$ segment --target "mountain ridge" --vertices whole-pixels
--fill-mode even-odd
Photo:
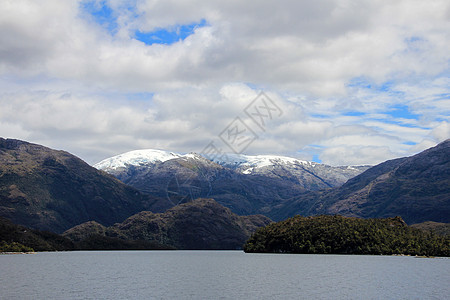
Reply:
[[[314,193],[314,192],[292,199],[275,213],[277,219],[291,217],[293,212],[307,212],[307,215],[330,214],[340,214],[351,217],[375,217],[379,218],[400,216],[409,224],[431,221],[449,223],[450,219],[450,138],[435,146],[412,156],[390,160],[377,165],[347,181],[344,185],[331,190]]]
[[[136,188],[142,192],[164,197],[174,205],[203,197],[210,197],[239,215],[262,214],[272,218],[270,212],[272,208],[302,193],[312,190],[326,189],[343,184],[347,180],[365,170],[369,166],[353,167],[333,167],[312,162],[308,162],[286,157],[265,155],[257,156],[234,155],[228,161],[212,161],[198,154],[191,153],[173,158],[173,152],[165,152],[162,156],[159,149],[155,160],[155,150],[141,150],[130,152],[105,160],[94,166],[104,170],[124,182]],[[136,158],[135,154],[142,156]]]
[[[141,211],[162,212],[174,206],[201,198],[212,198],[238,215],[263,214],[276,221],[295,215],[339,214],[357,217],[390,217],[399,215],[409,224],[431,221],[448,223],[450,214],[450,139],[413,156],[386,161],[353,177],[341,186],[330,188],[327,180],[306,168],[310,165],[302,162],[291,164],[289,159],[280,161],[272,156],[256,163],[258,167],[248,174],[238,170],[242,165],[253,167],[246,159],[236,164],[234,169],[207,159],[195,153],[186,154],[180,157],[173,153],[159,153],[165,161],[154,161],[148,168],[148,162],[139,162],[137,166],[128,167],[114,175],[130,186],[124,184],[111,175],[92,167],[69,153],[18,140],[0,138],[0,215],[27,227],[61,232],[83,222],[96,221],[107,227]],[[314,170],[321,170],[321,164],[314,164]]]
[[[409,224],[427,221],[449,222],[450,193],[447,189],[450,184],[450,164],[448,160],[450,144],[449,139],[436,146],[411,156],[389,160],[372,167],[346,180],[343,184],[333,183],[326,177],[327,172],[315,173],[324,165],[273,156],[236,156],[227,162],[212,162],[197,155],[171,159],[149,165],[144,164],[132,167],[113,175],[142,191],[155,193],[162,197],[175,197],[174,202],[179,203],[189,201],[189,195],[212,197],[221,204],[242,215],[257,213],[261,213],[276,221],[291,217],[297,213],[305,215],[330,214],[339,214],[356,217],[391,217],[401,215]],[[153,183],[165,186],[165,191],[159,190]]]
[[[211,161],[228,168],[238,170],[245,174],[251,174],[252,170],[274,165],[275,164],[294,164],[314,166],[320,165],[337,168],[357,169],[363,167],[369,167],[369,165],[332,166],[311,161],[307,161],[291,157],[279,155],[255,155],[233,154],[225,154],[226,160],[213,158]],[[143,166],[159,162],[164,162],[171,159],[200,156],[210,160],[208,157],[194,152],[190,152],[186,154],[179,153],[158,149],[141,149],[139,150],[134,150],[119,154],[105,159],[93,165],[95,168],[107,171],[110,171],[129,166]]]
[[[39,145],[13,139],[0,138],[0,215],[9,219],[15,223],[37,229],[61,232],[80,223],[91,220],[96,220],[106,225],[111,225],[126,218],[134,213],[145,210],[163,211],[169,207],[165,200],[148,195],[142,194],[137,190],[124,184],[112,176],[92,167],[77,157],[65,151],[55,150]]]

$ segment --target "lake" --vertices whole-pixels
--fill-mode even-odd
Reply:
[[[308,255],[282,254],[246,254],[241,251],[88,251],[84,252],[53,252],[30,254],[0,255],[0,299],[450,299],[450,258],[424,258],[393,256]]]

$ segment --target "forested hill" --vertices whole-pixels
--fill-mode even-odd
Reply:
[[[279,222],[270,224],[256,231],[246,243],[244,247],[244,252],[295,253],[328,254],[376,254],[390,255],[395,254],[437,256],[450,256],[450,238],[437,235],[407,226],[405,222],[399,217],[382,219],[363,219],[338,216],[321,215],[313,217],[304,217],[298,216]]]
[[[160,212],[168,208],[168,201],[160,198],[142,194],[134,188],[128,186],[111,176],[92,167],[80,159],[64,151],[58,151],[42,146],[18,140],[0,138],[0,216],[8,219],[15,223],[32,228],[60,233],[81,223],[93,220],[107,226],[120,222],[132,215],[144,210]]]

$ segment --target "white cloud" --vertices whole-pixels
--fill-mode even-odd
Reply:
[[[435,139],[437,142],[441,142],[445,140],[450,138],[450,125],[448,122],[444,121],[434,128],[431,134]]]
[[[372,0],[353,4],[329,0],[326,4],[307,1],[284,1],[280,3],[262,1],[257,5],[245,2],[201,1],[140,1],[137,10],[140,18],[130,19],[130,12],[122,8],[124,1],[111,1],[118,10],[119,18],[128,34],[112,37],[81,17],[76,1],[44,1],[38,5],[31,1],[6,1],[2,8],[5,18],[3,22],[4,58],[5,64],[24,67],[38,64],[41,70],[55,76],[100,83],[109,88],[156,90],[212,82],[235,81],[256,82],[321,95],[345,94],[345,84],[351,78],[363,75],[382,81],[394,73],[425,73],[437,74],[445,68],[448,31],[442,11],[446,4],[424,6],[420,1],[407,1],[396,4],[373,4]],[[171,45],[157,45],[147,46],[130,38],[134,29],[151,30],[156,28],[198,21],[205,18],[211,26],[196,29],[196,33],[182,42]],[[430,26],[430,17],[434,13],[432,19],[434,26]],[[414,38],[418,38],[416,42],[406,42]]]
[[[345,146],[330,147],[323,151],[321,158],[325,161],[333,165],[365,165],[369,164],[372,165],[380,163],[388,159],[396,157],[396,154],[390,151],[389,147],[385,146],[378,147],[345,145]]]
[[[371,163],[408,154],[449,137],[449,117],[450,113],[448,68],[450,41],[448,22],[449,2],[437,0],[430,3],[416,0],[386,1],[269,1],[207,1],[193,0],[137,1],[107,0],[117,18],[117,33],[111,34],[80,9],[81,2],[73,0],[57,1],[5,0],[0,3],[0,135],[27,139],[74,152],[90,162],[124,151],[146,147],[162,148],[177,151],[200,151],[207,142],[215,139],[224,127],[238,115],[248,122],[243,110],[262,88],[282,107],[283,116],[272,121],[260,138],[247,149],[251,153],[295,153],[310,145],[318,145],[326,148],[315,148],[323,161],[332,164],[352,163]],[[147,31],[178,25],[198,22],[203,19],[208,22],[208,26],[197,28],[194,34],[172,45],[147,45],[132,38],[135,30]],[[406,106],[420,119],[394,119],[387,113],[390,107],[399,104]],[[131,93],[154,93],[152,99],[143,99],[139,103],[129,100]],[[343,116],[343,112],[365,112],[359,116]],[[136,3],[135,11],[123,8]]]

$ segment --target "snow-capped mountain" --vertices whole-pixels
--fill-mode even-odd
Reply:
[[[271,155],[256,155],[256,156],[237,154],[228,154],[226,160],[215,159],[214,162],[224,167],[235,170],[243,174],[249,174],[260,173],[264,170],[270,169],[276,167],[293,168],[300,167],[313,168],[319,166],[325,166],[342,171],[347,169],[347,173],[351,173],[349,178],[355,176],[363,170],[367,169],[367,166],[344,166],[334,167],[314,162],[301,160],[291,157]],[[183,154],[179,153],[153,149],[145,149],[143,150],[136,150],[128,152],[108,158],[94,165],[95,168],[108,172],[112,172],[120,169],[129,168],[130,166],[139,167],[151,166],[157,163],[161,163],[172,159],[183,158],[200,158],[199,154],[193,153]]]
[[[94,165],[95,168],[106,171],[111,170],[116,170],[121,168],[125,168],[129,166],[141,166],[150,164],[158,162],[163,162],[172,159],[182,157],[182,155],[177,153],[160,150],[150,149],[144,150],[136,150],[128,152],[115,156],[105,159],[98,163]]]
[[[262,213],[270,217],[270,210],[274,207],[293,197],[306,192],[320,190],[338,186],[369,168],[368,166],[345,167],[335,167],[313,162],[305,161],[289,157],[269,155],[259,155],[255,156],[230,154],[225,161],[212,161],[195,153],[184,154],[159,150],[148,149],[129,152],[103,160],[94,166],[111,174],[120,180],[138,189],[143,192],[165,198],[173,205],[202,197],[210,197],[241,215]]]
[[[194,157],[196,153],[183,154],[161,150],[149,149],[142,150],[136,150],[124,153],[104,160],[94,165],[95,168],[103,170],[114,170],[131,166],[144,166],[166,161],[172,159],[186,157]],[[213,161],[225,167],[243,171],[244,174],[250,174],[253,169],[258,169],[275,165],[291,165],[295,164],[314,165],[314,162],[303,161],[289,157],[269,155],[260,155],[254,156],[233,154],[229,154],[226,161],[217,159]]]
[[[225,167],[237,170],[244,174],[251,174],[260,171],[265,168],[269,168],[275,166],[287,166],[285,167],[296,165],[314,165],[318,163],[295,159],[290,157],[270,155],[258,155],[254,156],[246,155],[229,154],[226,161],[215,160],[215,162]]]
[[[316,190],[322,188],[332,187],[341,185],[351,178],[359,174],[368,169],[368,166],[341,166],[335,167],[309,161],[300,160],[292,157],[269,155],[255,155],[257,156],[234,154],[228,154],[225,160],[214,160],[214,162],[223,167],[234,171],[244,175],[263,175],[271,177],[295,177],[301,181],[305,181],[305,175],[314,176],[322,183],[311,186],[305,186],[305,189],[309,189]],[[127,152],[104,160],[94,165],[95,168],[108,172],[122,180],[128,182],[128,178],[125,174],[133,173],[138,169],[147,171],[159,164],[174,159],[191,159],[204,162],[206,159],[195,153],[183,154],[161,150],[147,149]]]

